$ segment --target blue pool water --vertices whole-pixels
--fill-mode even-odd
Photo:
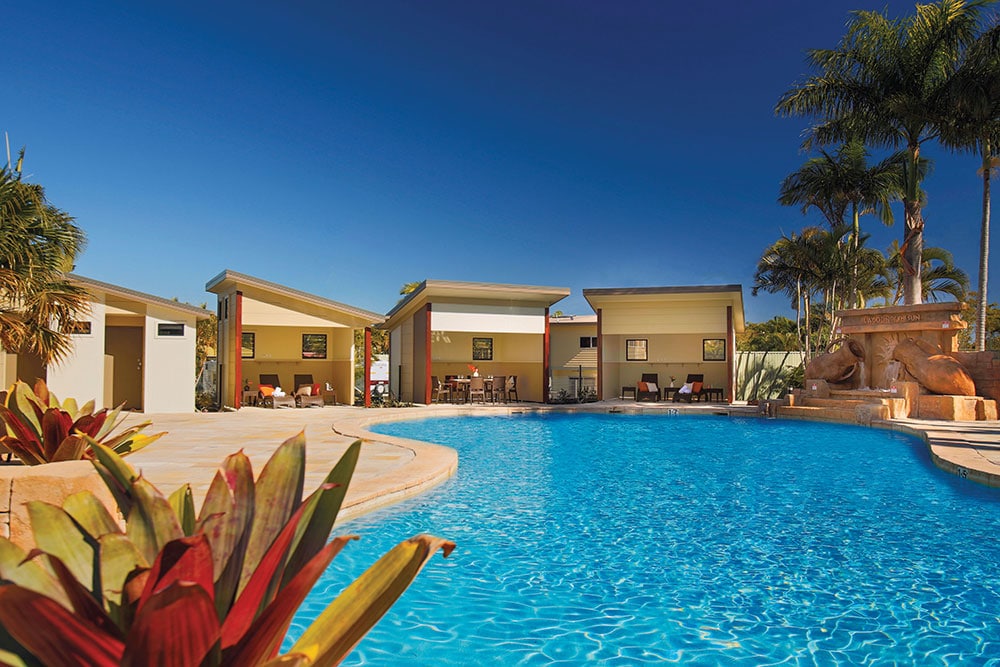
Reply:
[[[379,425],[377,431],[451,445],[459,451],[459,475],[430,493],[339,527],[336,533],[355,532],[363,538],[349,545],[314,589],[293,623],[285,649],[340,589],[400,540],[423,531],[452,539],[459,545],[448,560],[436,555],[397,604],[344,663],[355,665],[518,665],[645,664],[672,661],[687,665],[1000,664],[1000,551],[995,543],[1000,522],[1000,493],[936,470],[919,440],[890,432],[837,425],[719,417],[552,414],[438,419]]]

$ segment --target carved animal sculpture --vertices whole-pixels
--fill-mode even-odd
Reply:
[[[860,343],[852,339],[846,339],[841,347],[835,351],[824,353],[813,358],[807,365],[805,371],[805,378],[812,379],[822,379],[832,383],[838,383],[847,380],[854,373],[857,363],[863,360],[865,355],[865,349]]]
[[[943,353],[940,349],[926,341],[919,339],[908,338],[898,343],[893,352],[893,358],[901,362],[909,373],[927,390],[937,394],[975,396],[976,392],[974,381],[959,361]]]

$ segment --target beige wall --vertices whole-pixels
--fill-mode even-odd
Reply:
[[[277,374],[283,388],[290,393],[295,390],[293,386],[295,374],[311,374],[314,382],[324,385],[328,383],[336,389],[339,403],[353,404],[354,362],[354,351],[353,330],[339,327],[290,327],[245,325],[242,333],[253,333],[255,338],[254,359],[242,359],[242,373],[244,381],[249,381],[251,388],[257,388],[260,374]],[[302,335],[308,333],[323,334],[327,335],[327,359],[302,359]]]
[[[674,303],[625,303],[602,309],[602,333],[607,334],[629,334],[641,331],[669,334],[699,334],[706,331],[725,332],[727,327],[727,307],[732,302],[702,303],[682,301]]]
[[[597,336],[597,323],[552,323],[550,329],[550,365],[552,380],[550,390],[553,396],[562,391],[572,394],[574,379],[582,375],[584,386],[596,390],[597,364],[597,347],[581,348],[580,337],[592,338]]]
[[[606,399],[618,396],[623,386],[635,386],[643,373],[657,373],[660,386],[670,386],[670,375],[676,378],[675,386],[680,386],[690,373],[703,374],[707,385],[724,388],[727,380],[727,361],[702,361],[703,339],[725,339],[724,327],[720,333],[686,335],[652,334],[604,335],[602,339],[603,349],[603,394]],[[647,339],[648,361],[625,361],[626,340],[632,338]],[[727,349],[727,359],[733,352]]]

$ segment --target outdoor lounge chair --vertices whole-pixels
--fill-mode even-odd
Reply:
[[[295,389],[294,398],[297,407],[308,407],[310,406],[323,407],[324,403],[320,385],[313,382],[313,376],[310,374],[297,374],[293,376]]]
[[[691,391],[682,393],[683,387],[674,393],[673,398],[674,402],[684,401],[689,403],[696,398],[699,402],[705,400],[706,393],[704,389],[704,378],[703,374],[688,374],[687,378],[685,382],[685,386],[690,385]]]
[[[636,401],[649,400],[657,402],[660,400],[661,392],[658,381],[658,374],[654,373],[645,373],[641,375],[641,379],[637,387],[636,396]]]
[[[287,393],[283,396],[274,396],[273,391],[281,385],[277,374],[259,374],[258,400],[258,404],[263,407],[271,408],[284,407],[296,407],[295,399],[292,395]]]

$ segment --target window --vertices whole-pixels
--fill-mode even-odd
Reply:
[[[241,354],[241,358],[246,359],[253,359],[255,356],[255,333],[249,332],[243,332],[242,337],[241,346],[242,350]]]
[[[308,334],[302,334],[302,359],[327,359],[327,334]]]
[[[703,361],[726,361],[726,343],[725,339],[703,339]]]
[[[493,361],[493,338],[472,338],[472,357],[473,361]]]
[[[182,323],[158,323],[157,328],[157,336],[164,337],[183,337],[185,334],[185,325]]]
[[[596,348],[598,344],[597,343],[597,337],[580,337],[580,348]]]
[[[647,339],[626,339],[626,361],[648,361]]]
[[[73,335],[92,335],[92,322],[88,321],[75,321],[70,324],[69,333]]]

